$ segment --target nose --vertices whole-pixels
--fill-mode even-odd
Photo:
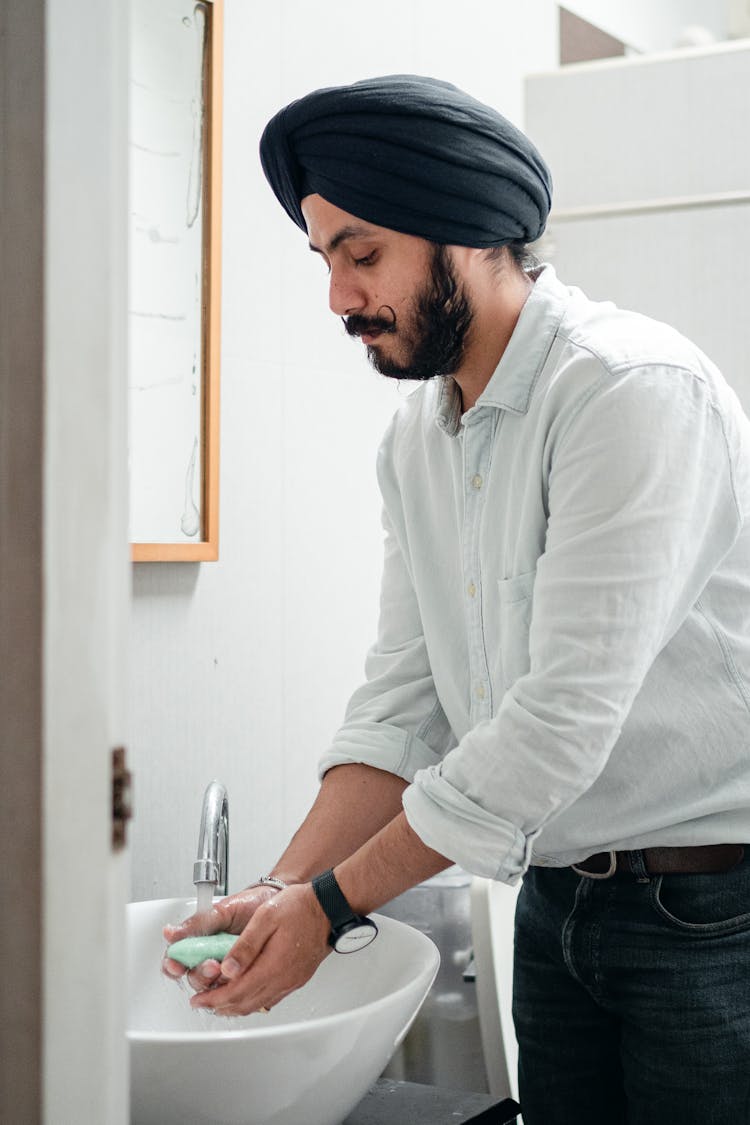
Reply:
[[[332,267],[329,284],[329,307],[336,316],[345,316],[355,313],[360,313],[366,308],[367,298],[361,286],[349,271],[338,270]]]

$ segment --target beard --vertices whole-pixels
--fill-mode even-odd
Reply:
[[[433,247],[429,281],[415,299],[411,323],[400,329],[406,358],[400,362],[383,354],[376,345],[367,345],[368,359],[377,372],[390,378],[421,381],[455,372],[460,366],[474,314],[470,301],[460,284],[445,246],[436,243]],[[366,317],[353,314],[344,321],[346,331],[351,337],[373,332],[392,335],[397,331],[396,316],[390,306],[383,306],[389,309],[392,318]]]

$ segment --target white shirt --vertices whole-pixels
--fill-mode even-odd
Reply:
[[[361,762],[398,774],[411,782],[403,797],[408,822],[425,843],[471,872],[514,883],[530,863],[561,867],[603,850],[750,840],[750,424],[720,373],[696,347],[668,326],[587,298],[579,289],[564,287],[548,265],[539,273],[498,367],[475,406],[462,415],[459,389],[451,377],[430,379],[404,401],[384,438],[378,461],[386,537],[378,640],[366,658],[366,683],[352,696],[343,725],[321,761],[321,772],[343,762]]]

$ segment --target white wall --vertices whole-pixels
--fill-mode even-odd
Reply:
[[[745,301],[750,283],[750,155],[742,123],[750,114],[750,39],[698,49],[570,67],[531,77],[526,84],[527,129],[551,164],[557,201],[538,250],[565,280],[582,288],[592,299],[605,299],[663,320],[680,330],[709,355],[736,391],[746,410],[750,410],[750,374],[747,363],[750,335]],[[564,144],[570,115],[575,119],[575,146]],[[716,106],[732,104],[733,113],[717,114]],[[649,267],[644,269],[644,247]]]
[[[202,789],[216,775],[228,785],[231,809],[231,888],[239,888],[271,865],[316,793],[316,759],[337,726],[374,634],[382,546],[374,464],[379,437],[398,402],[399,388],[375,375],[327,308],[326,272],[274,199],[261,174],[256,150],[263,125],[280,106],[311,89],[381,73],[414,71],[452,80],[522,124],[522,79],[529,72],[548,70],[558,63],[557,6],[550,0],[521,5],[511,0],[464,0],[387,0],[365,14],[340,0],[314,5],[298,0],[267,4],[225,0],[224,236],[220,562],[135,565],[132,634],[132,744],[136,813],[133,831],[133,895],[137,900],[189,892]],[[673,30],[697,18],[698,0],[666,5],[639,4],[638,42],[663,37],[664,8],[670,8]],[[631,5],[603,5],[622,18]],[[606,30],[626,35],[615,20]]]
[[[729,28],[729,4],[721,0],[612,0],[563,0],[562,6],[616,37],[637,52],[649,53],[669,50],[675,46],[682,30],[690,26],[703,27],[719,41],[727,37]]]

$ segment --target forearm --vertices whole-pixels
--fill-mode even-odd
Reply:
[[[406,783],[394,775],[362,765],[343,765],[329,771],[311,811],[274,870],[275,876],[296,884],[258,903],[256,890],[224,899],[207,915],[195,916],[182,926],[164,934],[168,941],[205,932],[207,916],[210,932],[226,931],[239,934],[228,956],[221,962],[205,962],[200,971],[194,971],[190,983],[199,990],[190,1003],[195,1008],[206,1008],[223,1015],[242,1015],[270,1008],[308,980],[329,951],[330,924],[308,882],[312,876],[333,866],[343,891],[354,910],[364,914],[448,866],[452,862],[425,846],[409,825],[401,808],[401,796]],[[169,975],[182,976],[181,968],[167,958],[164,969]]]
[[[335,875],[345,896],[355,912],[364,914],[381,906],[409,888],[447,868],[453,861],[428,847],[411,828],[404,813],[402,811],[354,853],[335,867]]]
[[[357,850],[402,811],[401,796],[408,783],[394,774],[362,764],[353,763],[332,768],[324,777],[317,797],[310,811],[273,870],[273,874],[287,883],[306,882],[315,875],[340,863]]]

